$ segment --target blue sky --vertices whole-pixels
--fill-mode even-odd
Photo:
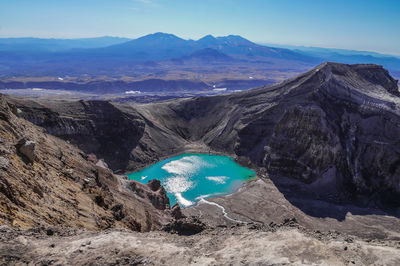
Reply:
[[[57,38],[90,37],[108,35],[134,38],[154,32],[168,32],[184,38],[197,39],[208,34],[219,36],[237,34],[256,42],[341,48],[375,51],[400,55],[400,0],[0,0],[0,37],[53,37]]]

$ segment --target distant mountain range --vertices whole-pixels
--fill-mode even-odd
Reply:
[[[108,36],[95,38],[73,39],[50,39],[28,38],[0,38],[0,52],[60,52],[72,54],[110,55],[115,56],[120,55],[129,56],[139,61],[143,59],[152,60],[156,60],[167,59],[193,53],[197,50],[212,48],[226,54],[230,54],[252,56],[263,56],[290,59],[310,59],[296,52],[283,48],[274,48],[256,44],[240,36],[235,35],[231,35],[223,37],[215,37],[208,35],[196,41],[192,40],[185,40],[172,34],[160,33],[154,33],[133,40],[125,38],[113,37]]]
[[[196,41],[192,40],[185,40],[172,34],[160,33],[155,33],[122,43],[100,48],[95,48],[66,51],[65,53],[70,55],[87,57],[89,55],[97,58],[122,57],[138,62],[152,60],[156,61],[165,60],[192,54],[205,49],[214,49],[205,51],[215,53],[215,50],[227,55],[248,59],[252,59],[257,57],[264,58],[292,60],[300,60],[306,62],[316,62],[318,59],[308,55],[304,55],[284,48],[275,48],[259,45],[248,40],[240,36],[232,35],[221,37],[215,37],[208,35]]]
[[[117,75],[140,76],[151,74],[164,74],[172,70],[199,73],[207,72],[206,67],[212,68],[211,64],[226,64],[228,73],[233,64],[239,69],[242,65],[252,69],[262,69],[267,67],[266,72],[273,71],[285,72],[289,71],[300,72],[325,61],[333,61],[345,63],[373,63],[382,65],[390,70],[394,76],[400,77],[400,58],[381,54],[348,50],[302,47],[273,47],[257,44],[237,35],[218,37],[208,35],[198,40],[185,40],[174,35],[160,32],[133,39],[114,37],[106,37],[79,39],[48,39],[26,38],[0,38],[0,77],[5,78],[11,76],[78,76],[84,74],[92,76],[113,76]]]
[[[57,52],[64,51],[76,48],[97,48],[109,46],[129,41],[131,39],[116,37],[104,36],[102,37],[90,38],[68,39],[52,39],[30,38],[0,38],[0,51],[32,51],[53,52]]]

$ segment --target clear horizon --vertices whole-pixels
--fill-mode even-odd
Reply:
[[[393,29],[400,28],[400,2],[393,0],[350,1],[338,0],[333,2],[304,0],[255,0],[246,2],[235,0],[212,0],[196,1],[176,0],[167,2],[166,0],[73,0],[68,1],[40,0],[34,1],[22,0],[15,0],[0,3],[0,38],[24,37],[45,38],[86,38],[108,36],[136,38],[155,32],[171,33],[184,39],[198,39],[209,34],[216,36],[239,35],[256,43],[330,48],[377,52],[385,54],[400,55],[400,35],[395,33]]]

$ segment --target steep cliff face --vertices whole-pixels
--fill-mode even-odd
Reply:
[[[384,205],[389,203],[399,206],[400,180],[400,100],[398,96],[397,81],[393,80],[383,68],[369,65],[358,65],[324,64],[306,74],[286,83],[266,89],[267,93],[277,90],[285,94],[270,108],[238,132],[237,155],[249,156],[253,162],[266,168],[271,175],[291,177],[309,183],[327,185],[323,180],[331,180],[330,185],[336,186],[337,191],[349,193],[352,197],[365,196],[374,198]]]
[[[96,154],[98,158],[103,158],[113,170],[122,169],[126,167],[129,160],[131,151],[135,148],[144,132],[144,121],[136,113],[130,114],[124,113],[108,102],[97,101],[87,102],[81,101],[72,103],[68,102],[59,102],[48,105],[47,107],[35,102],[27,101],[17,107],[21,110],[20,115],[24,118],[39,126],[44,127],[48,133],[62,138],[76,145],[85,152],[89,154],[92,153]]]
[[[146,231],[161,227],[172,219],[166,195],[153,190],[153,184],[145,185],[126,180],[113,174],[110,170],[101,166],[94,155],[89,156],[74,146],[60,139],[48,134],[44,130],[17,116],[19,112],[4,96],[0,95],[0,223],[26,228],[45,225],[60,225],[95,230],[113,227],[123,227],[138,231]],[[60,118],[54,121],[65,121]]]
[[[118,120],[118,116],[135,117],[128,119],[127,123],[137,122],[130,131],[137,132],[129,159],[120,157],[123,153],[116,153],[121,147],[113,146],[109,149],[116,158],[128,161],[124,170],[134,169],[137,164],[141,166],[167,155],[182,151],[193,143],[200,143],[211,149],[229,154],[233,154],[243,161],[266,169],[272,178],[288,177],[310,185],[323,198],[326,187],[345,198],[359,199],[365,202],[371,199],[385,206],[389,205],[400,206],[400,102],[398,84],[382,67],[374,65],[347,65],[332,63],[325,63],[306,73],[282,83],[235,94],[223,96],[183,99],[144,105],[111,105],[116,111],[111,117]],[[47,117],[44,125],[51,133],[51,127],[45,125],[66,116],[66,111],[47,103],[41,103],[58,118]],[[85,124],[95,123],[97,112],[91,112],[86,109],[81,113]],[[34,108],[26,108],[21,115],[34,122],[40,116]],[[65,106],[73,106],[77,103],[65,103]],[[118,134],[114,132],[109,135],[118,138]],[[88,102],[84,105],[94,105]]]

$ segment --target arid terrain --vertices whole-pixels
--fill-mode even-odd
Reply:
[[[123,230],[106,230],[102,232],[79,231],[66,228],[52,228],[53,235],[49,236],[43,228],[37,228],[24,231],[4,227],[0,228],[0,240],[2,244],[0,248],[0,258],[2,263],[18,264],[23,265],[27,263],[43,265],[55,264],[98,265],[249,265],[284,265],[288,264],[305,265],[398,265],[400,261],[399,249],[400,243],[379,240],[363,239],[334,231],[324,232],[306,230],[293,221],[280,224],[267,226],[259,226],[255,224],[213,228],[192,236],[183,236],[157,231],[146,233],[140,233]]]
[[[305,73],[280,83],[233,94],[169,100],[145,104],[102,101],[57,101],[1,96],[0,219],[0,261],[5,264],[78,264],[215,265],[281,265],[285,264],[366,265],[399,265],[400,258],[400,94],[397,82],[382,66],[325,63]],[[249,182],[233,194],[201,200],[197,206],[184,209],[170,205],[164,190],[155,180],[146,185],[125,179],[124,174],[147,166],[161,159],[189,151],[230,155],[241,164],[257,170],[257,179]]]

